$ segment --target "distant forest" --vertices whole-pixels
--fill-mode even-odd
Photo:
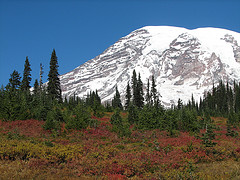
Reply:
[[[82,129],[91,126],[97,126],[98,122],[92,119],[91,116],[103,117],[105,112],[114,112],[111,119],[111,123],[115,132],[120,136],[128,136],[132,133],[129,128],[132,124],[135,128],[144,130],[151,129],[167,130],[172,135],[178,131],[184,131],[197,132],[207,127],[214,127],[212,122],[210,116],[219,116],[228,117],[228,125],[229,129],[234,126],[239,126],[240,118],[240,83],[235,81],[232,87],[228,83],[224,84],[221,80],[217,85],[213,85],[212,90],[206,93],[204,97],[197,101],[192,97],[187,104],[183,104],[182,100],[179,98],[177,105],[170,108],[164,108],[158,96],[162,92],[157,92],[156,88],[156,84],[154,76],[147,82],[146,92],[143,91],[143,83],[141,79],[141,75],[134,70],[130,82],[126,83],[125,104],[123,105],[121,101],[120,94],[116,86],[115,95],[111,103],[102,104],[101,99],[98,94],[97,90],[89,92],[85,99],[74,96],[67,98],[62,98],[58,70],[58,62],[55,50],[53,50],[50,61],[50,70],[48,74],[48,83],[42,84],[43,68],[40,64],[40,79],[35,81],[33,89],[31,89],[30,83],[32,79],[31,76],[31,66],[27,56],[24,65],[23,78],[15,69],[10,76],[9,83],[4,87],[2,86],[0,90],[0,119],[3,121],[8,121],[34,119],[45,121],[44,129],[58,131],[62,123],[66,123],[66,128],[71,129]],[[120,114],[123,111],[127,113],[127,118],[122,118]]]

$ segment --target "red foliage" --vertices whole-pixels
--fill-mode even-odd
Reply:
[[[238,148],[237,147],[236,152],[240,153],[240,148]]]
[[[110,118],[105,116],[101,118],[95,117],[97,116],[93,116],[90,118],[94,119],[104,122],[109,122],[110,120]]]
[[[20,120],[5,122],[1,122],[0,120],[0,126],[2,130],[1,132],[3,133],[7,133],[11,131],[16,131],[22,135],[34,137],[38,137],[42,135],[43,134],[49,134],[49,132],[44,130],[42,127],[43,126],[45,122],[44,121],[40,121],[32,119],[28,120]]]

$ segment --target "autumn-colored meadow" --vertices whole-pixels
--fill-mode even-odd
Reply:
[[[105,179],[240,179],[240,140],[239,136],[227,136],[226,118],[212,118],[217,127],[215,130],[216,137],[213,141],[217,144],[212,147],[206,147],[202,142],[201,136],[206,131],[202,129],[200,133],[176,132],[170,136],[166,131],[152,130],[145,131],[141,130],[137,130],[131,127],[132,133],[130,137],[120,137],[113,131],[110,122],[109,124],[111,114],[107,114],[102,118],[91,117],[100,121],[98,126],[94,128],[90,127],[84,130],[68,130],[62,125],[61,131],[47,131],[42,128],[44,121],[30,120],[6,122],[0,122],[0,179]],[[234,131],[239,132],[239,129],[235,128]]]

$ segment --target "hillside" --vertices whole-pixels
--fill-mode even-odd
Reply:
[[[132,32],[128,35],[119,39],[118,41],[107,49],[101,54],[93,59],[86,62],[70,72],[60,76],[63,96],[71,96],[74,94],[80,97],[85,97],[88,91],[97,89],[100,96],[103,101],[108,101],[112,99],[117,85],[123,102],[127,84],[134,69],[141,74],[145,89],[146,87],[147,79],[154,75],[156,79],[158,92],[160,93],[162,102],[166,107],[176,103],[179,97],[186,103],[191,97],[192,93],[197,100],[203,95],[204,91],[211,89],[213,83],[218,83],[219,80],[228,81],[231,85],[234,80],[240,81],[240,34],[229,30],[214,28],[202,28],[191,30],[177,27],[157,26],[147,26]]]

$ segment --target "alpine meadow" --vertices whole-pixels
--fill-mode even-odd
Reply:
[[[30,1],[0,0],[0,180],[92,180],[240,180],[240,20],[240,0],[198,0],[194,1],[184,0],[132,0],[128,1],[122,0],[88,0],[44,0]]]
[[[239,139],[240,111],[240,82],[234,81],[232,85],[221,80],[213,86],[199,101],[192,95],[186,105],[179,96],[177,103],[167,108],[162,103],[162,97],[157,89],[157,77],[153,75],[146,82],[142,81],[141,73],[134,70],[130,76],[130,80],[126,84],[124,97],[122,98],[116,85],[113,100],[102,102],[98,90],[86,91],[86,98],[81,98],[76,95],[62,97],[61,82],[58,72],[58,59],[54,48],[50,60],[50,70],[48,74],[48,82],[43,84],[41,80],[43,73],[43,68],[40,64],[40,80],[35,80],[34,87],[30,88],[31,74],[31,65],[27,56],[24,65],[23,78],[15,69],[10,76],[9,82],[6,87],[2,87],[0,93],[0,117],[1,121],[0,136],[0,160],[0,179],[77,179],[81,178],[100,179],[211,179],[238,179],[240,175],[240,143]],[[124,99],[124,105],[120,99]]]

